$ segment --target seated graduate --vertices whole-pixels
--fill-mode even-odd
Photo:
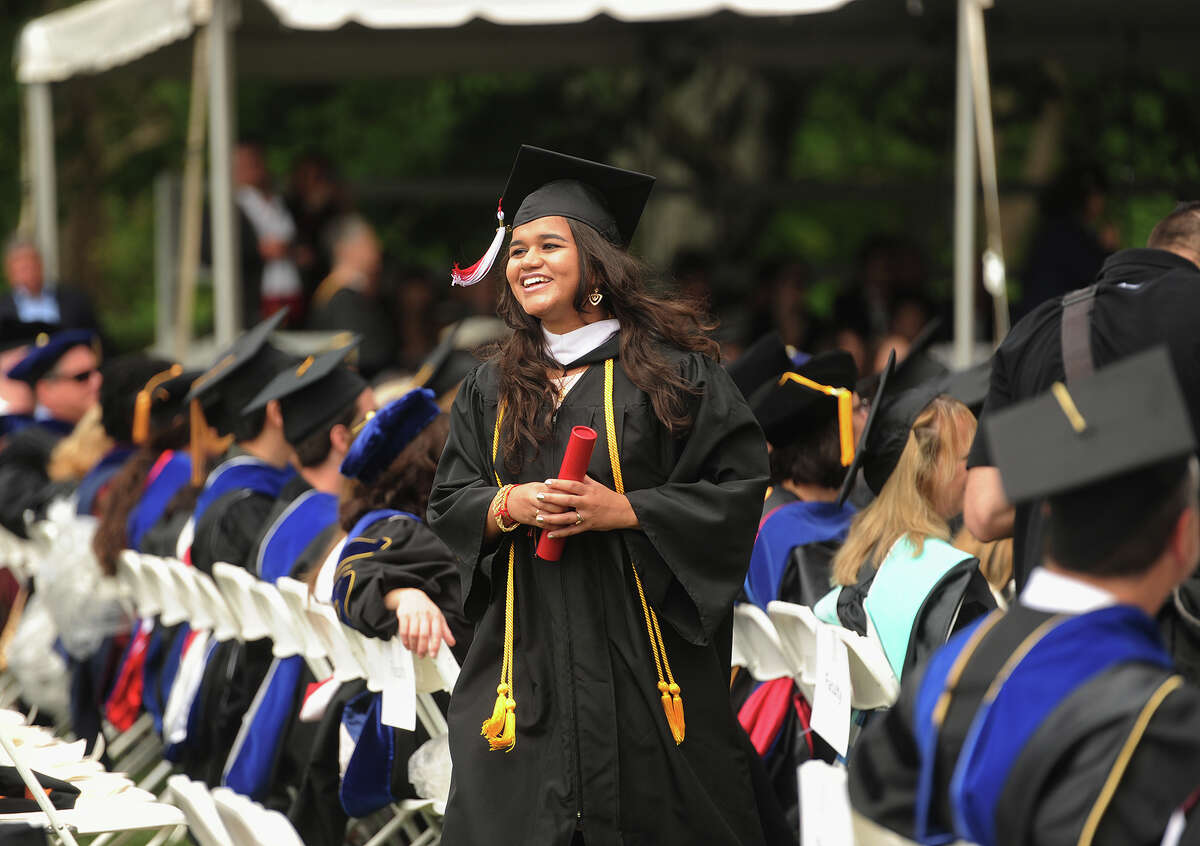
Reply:
[[[99,369],[100,347],[98,334],[87,330],[69,330],[50,335],[39,335],[23,357],[8,373],[8,378],[26,383],[32,388],[36,404],[31,421],[9,436],[0,457],[0,525],[21,536],[25,536],[24,514],[27,509],[37,511],[45,506],[53,492],[49,485],[48,467],[53,449],[98,402],[101,379]]]
[[[792,501],[774,507],[761,521],[745,584],[747,599],[762,608],[775,599],[812,606],[829,591],[832,558],[845,537],[857,509],[839,499],[839,490],[854,453],[854,386],[858,371],[850,354],[837,351],[811,358],[806,364],[779,375],[752,396],[749,402],[769,442],[772,486],[785,492]]]
[[[284,436],[282,418],[277,405],[246,416],[242,410],[261,390],[263,383],[287,367],[295,367],[299,360],[271,346],[267,337],[284,317],[281,311],[241,336],[194,384],[187,399],[203,408],[201,415],[193,404],[194,419],[207,421],[222,435],[233,435],[234,441],[223,461],[210,472],[180,542],[192,537],[187,555],[194,566],[209,574],[217,561],[250,568],[266,519],[282,489],[295,473],[289,463],[291,449]],[[186,740],[167,751],[187,773],[211,786],[219,785],[226,761],[241,726],[242,718],[272,664],[272,644],[267,637],[252,642],[226,641],[211,649],[187,722]],[[193,438],[202,428],[192,425]]]
[[[349,539],[334,550],[319,579],[329,582],[336,609],[346,623],[369,637],[395,638],[416,655],[436,655],[444,643],[461,662],[471,641],[471,625],[462,612],[459,576],[452,553],[424,523],[430,489],[449,429],[448,416],[440,412],[431,391],[419,388],[382,407],[358,433],[341,470],[347,479],[340,503],[340,521]],[[331,699],[309,744],[310,756],[299,792],[288,815],[307,843],[341,843],[348,816],[362,816],[387,803],[415,796],[407,776],[406,763],[412,752],[428,738],[419,724],[415,733],[378,725],[378,694],[368,693],[364,682],[343,684]],[[338,752],[344,719],[358,742],[343,779],[339,779]],[[330,803],[329,796],[336,792],[342,802]],[[369,732],[361,727],[369,719]]]
[[[83,477],[76,492],[76,510],[79,515],[88,514],[99,517],[106,508],[106,501],[111,481],[137,450],[133,441],[133,426],[138,393],[147,381],[171,366],[169,361],[137,354],[130,354],[106,362],[101,369],[102,379],[99,397],[101,424],[112,445],[99,461]]]
[[[845,496],[859,466],[876,499],[856,515],[845,541],[832,562],[835,587],[813,610],[824,623],[840,624],[860,634],[875,633],[897,678],[943,643],[953,631],[995,607],[995,601],[974,557],[950,545],[949,521],[961,513],[965,483],[965,457],[977,424],[968,407],[941,392],[936,384],[926,384],[891,397],[886,369],[874,398],[859,450],[842,489]]]
[[[1163,347],[1127,359],[986,419],[984,425],[1007,497],[1015,503],[1047,496],[1048,539],[1043,560],[1007,614],[993,613],[957,635],[924,666],[904,679],[898,704],[859,737],[849,764],[849,795],[857,812],[894,831],[927,844],[966,840],[980,844],[1146,844],[1195,842],[1198,824],[1191,811],[1200,785],[1200,692],[1179,677],[1152,619],[1173,589],[1193,572],[1200,557],[1200,533],[1194,439],[1187,407]]]
[[[272,582],[283,576],[294,575],[307,569],[300,556],[319,534],[338,521],[338,497],[343,482],[340,467],[353,440],[352,427],[361,424],[375,407],[374,394],[364,379],[345,362],[358,346],[357,337],[348,344],[316,356],[311,356],[279,373],[244,409],[246,416],[265,411],[268,417],[282,415],[283,431],[297,475],[285,485],[264,520],[265,528],[258,543],[253,568],[259,577]]]

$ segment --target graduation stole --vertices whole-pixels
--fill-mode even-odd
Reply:
[[[514,594],[513,588],[515,553],[515,541],[509,544],[505,605],[505,625],[501,677],[492,714],[482,725],[481,733],[488,741],[490,749],[511,751],[515,744],[515,707],[513,676]],[[636,564],[631,560],[630,565],[642,610],[657,676],[657,688],[660,693],[663,710],[672,736],[678,746],[685,738],[685,724],[681,689],[673,677],[656,612],[648,603]],[[604,362],[604,391],[606,438],[615,491],[620,494],[625,493],[617,443],[613,399],[614,360],[610,358]],[[502,483],[495,468],[503,409],[502,405],[498,410],[494,432],[492,450],[493,472],[498,485]]]

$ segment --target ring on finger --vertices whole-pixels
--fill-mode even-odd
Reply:
[[[575,524],[578,525],[582,524],[584,521],[583,515],[578,512],[576,512],[577,519]]]

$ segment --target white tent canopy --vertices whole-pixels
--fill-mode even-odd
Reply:
[[[513,60],[559,63],[637,60],[622,40],[635,25],[726,15],[719,25],[720,38],[731,43],[730,55],[745,60],[819,66],[837,54],[854,63],[889,57],[924,62],[937,53],[914,27],[896,27],[906,15],[901,0],[853,4],[855,24],[847,28],[837,24],[847,13],[815,16],[820,27],[780,26],[766,22],[841,9],[853,0],[403,0],[247,0],[245,13],[277,32],[281,24],[292,31],[286,53],[277,53],[269,42],[258,43],[246,56],[276,75],[338,72],[337,63],[309,57],[304,63],[295,61],[303,31],[344,30],[340,67],[362,72],[506,65]],[[57,226],[50,84],[78,74],[96,73],[154,55],[203,26],[207,34],[209,184],[217,344],[231,343],[240,325],[237,230],[232,199],[231,150],[236,131],[233,34],[243,13],[241,0],[89,0],[30,22],[21,34],[17,55],[17,77],[26,87],[32,179],[37,235],[49,274],[57,271]],[[955,357],[961,366],[969,365],[974,334],[975,196],[976,103],[970,79],[974,70],[976,92],[986,89],[986,65],[981,50],[968,62],[969,43],[982,44],[982,10],[993,0],[957,0],[958,36],[955,225]],[[995,187],[994,161],[984,160],[985,187]],[[759,19],[765,22],[737,33],[726,23]],[[978,114],[981,129],[990,139],[991,117],[986,108]],[[874,25],[868,41],[854,28],[866,21]],[[364,39],[372,30],[391,30],[384,41]],[[399,40],[403,30],[422,32],[420,39]],[[976,22],[975,39],[968,38],[967,18]],[[1003,263],[992,262],[1003,280]],[[546,51],[558,41],[559,52]]]

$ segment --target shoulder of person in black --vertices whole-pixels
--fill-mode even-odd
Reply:
[[[1135,248],[1120,251],[1106,259],[1097,280],[1098,286],[1092,318],[1092,351],[1097,368],[1166,341],[1195,420],[1200,422],[1200,390],[1187,390],[1193,385],[1200,389],[1200,357],[1193,353],[1200,343],[1195,327],[1200,319],[1200,268],[1181,256],[1161,249]],[[1016,324],[994,354],[991,381],[981,416],[1047,391],[1055,381],[1065,380],[1061,348],[1062,303],[1058,297],[1042,303]],[[982,426],[978,431],[967,463],[971,467],[992,465]]]

